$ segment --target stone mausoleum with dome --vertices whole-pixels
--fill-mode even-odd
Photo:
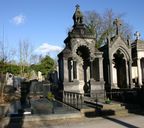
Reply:
[[[119,20],[117,19],[113,22],[115,26],[115,35],[112,37],[107,37],[107,42],[106,40],[105,45],[100,48],[96,48],[96,40],[95,35],[90,32],[85,26],[83,19],[84,18],[79,6],[77,4],[73,17],[74,24],[73,24],[72,29],[68,34],[67,38],[64,41],[65,46],[63,50],[58,54],[59,80],[59,84],[60,82],[59,88],[63,91],[88,94],[89,93],[91,97],[95,93],[109,91],[115,89],[115,90],[126,89],[131,89],[137,87],[141,87],[144,82],[144,42],[139,39],[140,35],[137,31],[135,34],[136,38],[134,42],[130,42],[129,38],[125,39],[122,36],[119,31],[121,24]]]

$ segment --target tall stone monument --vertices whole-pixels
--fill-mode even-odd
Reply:
[[[119,30],[120,30],[121,23],[119,19],[115,19],[113,23],[115,25],[116,31],[114,36],[110,38],[108,36],[106,44],[102,47],[100,48],[101,50],[104,54],[104,61],[103,65],[104,73],[105,89],[108,90],[115,89],[132,88],[132,68],[131,66],[132,62],[131,51],[131,47],[130,43],[129,38],[126,40],[122,37]]]
[[[72,30],[68,33],[68,37],[64,40],[65,46],[65,48],[58,54],[59,72],[59,78],[61,90],[66,91],[76,92],[85,93],[90,93],[92,97],[92,94],[97,92],[104,91],[103,69],[103,61],[102,52],[101,52],[97,49],[96,48],[96,42],[95,35],[86,29],[85,25],[83,22],[83,15],[80,9],[79,5],[77,5],[73,17],[74,24]]]

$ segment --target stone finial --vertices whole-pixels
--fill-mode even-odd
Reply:
[[[83,22],[83,15],[81,11],[80,10],[80,6],[78,5],[76,5],[76,10],[73,16],[74,24],[74,25],[77,24],[82,24]]]
[[[116,27],[116,35],[119,35],[119,27],[122,25],[120,20],[117,18],[113,21],[113,23]]]
[[[136,38],[136,40],[139,40],[141,35],[140,32],[136,31],[134,34],[134,35]]]

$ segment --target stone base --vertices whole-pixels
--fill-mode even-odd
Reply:
[[[64,88],[63,86],[64,90],[64,91],[73,92],[80,92],[79,87],[79,82],[80,81],[76,80],[72,82],[64,82],[63,84]]]
[[[98,82],[93,79],[91,79],[90,82],[91,88],[91,92],[94,92],[98,90],[104,90],[104,81],[98,81]]]
[[[84,93],[84,81],[82,80],[83,81],[76,80],[72,82],[64,82],[63,84],[64,88],[64,92],[65,91],[73,92]],[[102,91],[103,93],[104,91],[104,81],[98,81],[98,82],[93,79],[90,79],[90,85],[87,86],[90,86],[90,93],[94,93],[92,94],[97,93],[98,93]]]
[[[119,88],[117,84],[112,84],[111,89],[119,89]]]
[[[104,100],[105,93],[104,88],[104,81],[100,81],[98,82],[93,79],[91,79],[90,82],[91,84],[90,97],[94,98],[98,100]]]
[[[133,82],[130,86],[131,89],[135,88],[136,86]]]

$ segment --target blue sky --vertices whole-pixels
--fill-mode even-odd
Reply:
[[[75,10],[75,5],[78,4],[80,5],[81,11],[85,12],[86,11],[91,11],[95,10],[96,12],[103,13],[107,9],[112,9],[116,14],[123,13],[126,15],[123,18],[126,22],[133,26],[133,32],[138,31],[142,34],[141,38],[144,38],[144,1],[142,0],[0,0],[0,41],[3,37],[3,25],[4,27],[4,33],[5,41],[8,45],[8,47],[12,48],[17,50],[18,46],[20,40],[27,40],[32,46],[34,51],[42,49],[44,50],[40,53],[49,52],[52,57],[55,57],[58,52],[64,45],[63,41],[67,36],[67,31],[73,24],[72,16]]]

